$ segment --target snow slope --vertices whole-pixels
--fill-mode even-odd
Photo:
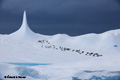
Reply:
[[[66,80],[71,80],[71,75],[72,77],[75,73],[78,74],[80,73],[75,71],[80,70],[100,70],[119,71],[120,69],[120,63],[119,59],[120,55],[120,29],[108,31],[103,33],[99,34],[92,33],[79,36],[76,36],[72,37],[65,34],[58,34],[50,36],[46,35],[38,34],[33,32],[29,27],[27,23],[26,12],[24,12],[23,22],[21,27],[20,28],[20,29],[15,32],[8,35],[0,35],[0,62],[5,64],[6,65],[5,63],[9,62],[13,62],[36,63],[49,63],[53,65],[47,66],[43,69],[46,69],[50,72],[46,72],[50,74],[51,72],[55,72],[57,77],[58,76],[59,70],[59,69],[63,70],[59,72],[61,72],[65,73],[65,71],[67,72],[66,75],[65,76],[61,74],[60,75],[65,77],[68,76],[70,76],[69,77],[64,79]],[[92,56],[97,53],[103,56]],[[86,52],[93,53],[92,55],[86,54],[88,53]],[[64,50],[64,48],[68,48],[71,50]],[[80,54],[79,52],[76,52],[76,50],[80,50]],[[13,68],[12,68],[15,73],[18,74]],[[56,79],[57,80],[65,80],[60,78],[61,79]],[[40,70],[42,67],[39,66]],[[55,80],[55,79],[49,79],[50,80]],[[68,72],[69,73],[69,72],[71,73],[67,75]],[[43,79],[43,80],[47,80],[47,79]],[[84,53],[81,52],[84,51]],[[3,69],[3,67],[0,68]],[[48,70],[51,69],[50,71]]]

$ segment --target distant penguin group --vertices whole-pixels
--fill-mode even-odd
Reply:
[[[44,47],[45,48],[49,48],[62,51],[68,51],[75,52],[81,54],[85,54],[87,56],[100,57],[104,55],[97,54],[99,53],[87,52],[83,51],[79,49],[78,50],[64,47],[61,46],[57,47],[55,45],[51,45],[51,43],[47,40],[38,40],[38,43],[42,43],[41,44],[42,49]],[[45,45],[46,44],[48,45]]]

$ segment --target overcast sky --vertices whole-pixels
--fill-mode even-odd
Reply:
[[[6,33],[8,34],[13,32],[17,30],[21,26],[22,20],[23,11],[25,10],[27,11],[28,23],[30,27],[34,32],[48,35],[59,34],[59,33],[64,34],[72,35],[72,36],[85,34],[90,33],[101,33],[108,30],[116,29],[120,29],[120,0],[0,0],[0,33]]]

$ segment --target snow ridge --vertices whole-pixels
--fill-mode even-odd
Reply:
[[[112,68],[116,66],[117,67],[119,67],[120,66],[119,62],[120,52],[120,30],[114,30],[110,31],[100,34],[92,34],[94,33],[79,36],[71,37],[65,34],[59,34],[51,36],[48,36],[34,33],[29,27],[27,23],[26,12],[24,12],[23,21],[21,28],[15,32],[9,35],[0,35],[0,62],[27,62],[46,63],[72,63],[72,62],[77,64],[77,63],[81,64],[80,66],[86,67],[87,64],[89,64],[87,68],[92,67],[92,68],[94,67],[90,65],[93,64],[98,64],[98,62],[100,63],[99,66],[95,65],[95,67],[104,66],[106,66],[106,68],[108,68],[107,66],[112,66]],[[90,57],[86,52],[92,52],[97,53],[104,56],[98,57]],[[40,40],[46,40],[48,41],[48,45],[47,43],[42,44]],[[82,51],[85,51],[85,55],[79,55],[83,52],[79,52],[79,49]],[[77,52],[71,50],[78,50]],[[101,64],[104,62],[105,62],[105,64]],[[55,49],[53,49],[54,47],[55,44]],[[62,51],[63,49],[64,47],[64,51]],[[52,48],[47,48],[50,47]],[[78,54],[75,53],[80,53]]]

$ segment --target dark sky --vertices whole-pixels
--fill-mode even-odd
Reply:
[[[28,23],[30,27],[34,32],[49,35],[51,35],[59,33],[64,34],[72,35],[72,36],[85,34],[90,33],[101,33],[108,30],[116,29],[120,29],[120,0],[0,0],[0,33],[4,33],[8,34],[13,32],[17,30],[21,26],[22,20],[23,11],[25,10],[27,11]]]

